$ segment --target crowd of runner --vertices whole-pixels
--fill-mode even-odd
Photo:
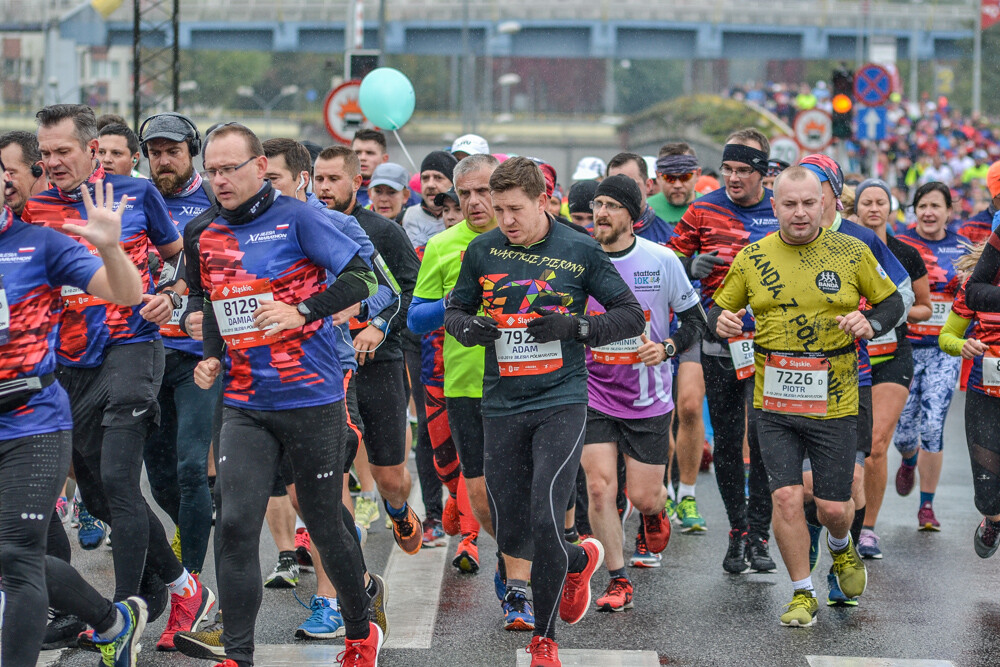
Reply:
[[[382,132],[361,129],[350,147],[259,137],[239,122],[200,129],[184,114],[157,113],[134,132],[118,117],[100,116],[84,105],[57,104],[37,112],[37,131],[0,134],[4,204],[0,219],[0,557],[3,665],[34,667],[41,648],[72,646],[99,652],[108,667],[135,666],[146,624],[169,615],[155,647],[235,667],[254,665],[254,629],[264,588],[295,588],[305,570],[315,572],[316,590],[295,638],[344,640],[341,665],[375,665],[389,629],[386,583],[364,561],[367,530],[383,521],[405,554],[456,544],[451,562],[462,574],[491,573],[503,629],[530,633],[531,666],[558,666],[557,617],[572,626],[589,611],[623,612],[642,600],[628,568],[660,568],[673,529],[694,537],[714,528],[729,532],[728,548],[718,556],[725,574],[773,573],[772,532],[791,582],[789,603],[777,614],[782,626],[814,625],[822,590],[829,605],[857,606],[868,584],[865,560],[893,556],[875,530],[889,476],[888,446],[900,451],[894,491],[906,497],[919,485],[915,528],[939,531],[933,502],[942,466],[944,421],[956,386],[967,391],[965,422],[977,507],[984,517],[974,532],[975,551],[985,559],[1000,547],[1000,447],[992,436],[1000,411],[1000,162],[988,165],[972,137],[972,163],[961,175],[938,158],[885,180],[848,172],[826,154],[806,155],[794,166],[770,159],[769,139],[756,129],[733,129],[718,165],[705,165],[687,143],[664,143],[656,157],[630,153],[584,158],[566,181],[543,159],[490,153],[487,139],[471,134],[423,157],[417,175],[391,159]],[[114,595],[106,600],[72,567],[68,528],[88,551],[113,542]],[[698,506],[697,474],[712,463],[727,516],[703,517]],[[259,537],[265,520],[280,556],[262,579]],[[966,211],[959,202],[979,186],[990,193],[980,210]],[[425,516],[410,507],[412,450]],[[811,578],[825,550],[831,555],[824,587]],[[150,498],[173,524],[164,526],[139,484],[145,465]],[[212,588],[200,578],[210,557],[217,575]],[[497,553],[480,553],[480,532],[489,535]],[[638,512],[638,533],[625,534],[626,520]],[[924,117],[914,133],[938,131]]]

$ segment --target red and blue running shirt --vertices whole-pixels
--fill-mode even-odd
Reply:
[[[61,306],[60,288],[65,284],[84,291],[102,264],[101,260],[91,255],[85,247],[65,236],[44,228],[26,224],[6,208],[0,219],[0,382],[23,377],[38,377],[54,372],[56,363],[55,347],[57,340],[56,315]],[[72,425],[67,395],[58,383],[53,383],[32,397],[24,407],[0,414],[0,441],[70,429]]]
[[[220,333],[227,346],[224,405],[255,410],[283,410],[329,404],[344,398],[343,373],[337,354],[336,337],[340,335],[327,317],[268,338],[254,326],[252,313],[264,298],[294,305],[327,288],[327,273],[340,274],[361,247],[334,227],[323,212],[290,197],[279,196],[266,211],[245,224],[231,224],[219,216],[200,234],[200,271],[203,290],[210,299]]]
[[[965,284],[957,293],[953,306],[952,312],[963,319],[971,321],[971,329],[967,333],[967,338],[973,338],[988,346],[989,350],[983,355],[978,355],[972,359],[967,385],[969,390],[995,397],[1000,397],[1000,388],[997,384],[1000,379],[1000,313],[972,311],[967,304],[966,299]],[[984,379],[984,362],[989,364],[988,377]]]
[[[63,309],[59,324],[58,361],[62,365],[78,367],[97,367],[103,362],[105,348],[110,345],[150,341],[159,339],[158,326],[147,321],[139,314],[142,306],[118,306],[83,293],[80,289],[67,285],[62,290]],[[128,196],[122,223],[122,243],[125,251],[139,270],[145,293],[152,294],[155,289],[149,269],[148,256],[151,246],[164,246],[181,239],[161,196],[149,180],[117,175],[106,175],[104,183],[113,185],[117,205],[123,194]],[[52,188],[29,200],[23,214],[24,221],[62,231],[64,223],[83,224],[86,215],[84,202],[74,201]],[[69,235],[95,254],[97,250],[78,237]],[[87,183],[92,193],[94,183]]]
[[[928,240],[918,235],[915,229],[907,229],[897,234],[897,239],[915,248],[919,253],[927,268],[931,295],[932,315],[930,319],[917,323],[908,325],[908,338],[914,346],[938,347],[938,337],[951,311],[953,302],[960,285],[959,277],[953,262],[968,251],[963,242],[968,243],[968,239],[946,229],[945,237],[938,241]]]

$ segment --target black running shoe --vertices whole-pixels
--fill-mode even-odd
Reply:
[[[747,545],[746,532],[738,529],[732,529],[729,534],[729,546],[723,562],[723,568],[726,572],[734,574],[742,574],[750,571],[750,564],[748,558],[746,549]]]
[[[50,610],[50,620],[46,628],[42,646],[42,650],[51,650],[69,647],[76,647],[78,635],[88,629],[87,625],[74,615],[66,614],[66,615]]]
[[[1000,545],[1000,524],[993,522],[985,517],[975,532],[974,537],[974,547],[976,552],[979,557],[984,559],[993,556]]]
[[[772,573],[776,571],[776,564],[770,556],[768,546],[768,540],[756,535],[752,535],[748,537],[748,551],[750,566],[751,570],[762,573]]]

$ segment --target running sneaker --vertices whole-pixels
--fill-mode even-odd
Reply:
[[[424,521],[423,525],[422,546],[426,548],[433,548],[447,546],[447,538],[441,521],[428,516]]]
[[[820,540],[823,530],[822,526],[812,524],[807,522],[807,526],[810,540],[809,556],[810,572],[815,571],[820,555]]]
[[[97,549],[106,543],[109,532],[108,526],[104,522],[93,517],[82,503],[79,504],[80,510],[79,519],[80,527],[78,533],[78,538],[81,548],[85,550],[93,550]]]
[[[180,534],[180,530],[179,526],[176,526],[174,535],[170,545],[173,552],[178,561],[178,562],[182,562],[181,539]]]
[[[611,579],[606,589],[604,594],[595,601],[598,611],[609,612],[619,612],[633,608],[633,586],[629,579],[620,577],[616,577]]]
[[[273,589],[282,589],[295,588],[299,580],[300,569],[294,552],[283,552],[279,554],[278,561],[271,573],[265,580],[263,587]]]
[[[71,522],[74,512],[74,508],[72,503],[66,497],[60,496],[56,502],[56,511],[59,518],[63,525],[66,525]]]
[[[677,513],[678,503],[672,498],[668,497],[665,506],[665,510],[668,516],[672,521],[677,519]]]
[[[224,660],[226,655],[222,639],[223,626],[222,615],[221,611],[216,614],[215,620],[198,631],[178,631],[175,636],[174,641],[176,649],[182,654],[189,657],[206,660]]]
[[[102,655],[103,664],[107,667],[134,667],[137,663],[137,658],[141,647],[140,640],[146,625],[147,613],[145,602],[139,596],[132,596],[121,602],[115,603],[115,606],[125,619],[125,627],[116,637],[109,639],[95,638],[95,642]]]
[[[501,604],[504,620],[504,629],[508,631],[533,631],[535,626],[535,620],[532,605],[521,592],[512,590],[507,592]]]
[[[456,550],[456,554],[452,562],[453,566],[463,573],[469,574],[473,574],[477,572],[479,568],[478,533],[471,533],[464,536]]]
[[[392,525],[394,539],[401,549],[406,553],[410,555],[415,555],[421,549],[422,539],[421,521],[411,506],[407,505],[407,510],[405,516],[401,519],[397,519],[389,515]]]
[[[564,540],[569,543],[578,545],[580,543],[581,539],[580,535],[575,525],[568,528],[564,528]]]
[[[366,529],[370,530],[373,523],[378,520],[380,513],[378,503],[373,499],[360,494],[355,500],[355,521]]]
[[[693,496],[685,496],[677,506],[676,515],[682,533],[701,533],[706,531],[706,522],[698,511],[696,500]]]
[[[385,638],[382,630],[376,623],[370,623],[369,636],[361,640],[345,639],[345,649],[336,657],[337,663],[346,667],[377,667],[380,651]]]
[[[301,527],[296,530],[295,539],[295,554],[300,569],[311,569],[313,566],[313,560],[310,552],[311,538],[308,531],[305,527]]]
[[[368,531],[364,527],[357,523],[355,523],[355,527],[356,533],[360,546],[364,548],[366,544],[368,535]]]
[[[908,496],[913,490],[915,483],[915,474],[916,466],[907,465],[906,463],[901,462],[900,466],[897,471],[895,479],[895,484],[897,492],[900,496]]]
[[[991,557],[997,550],[1000,545],[1000,524],[984,518],[978,527],[974,534],[974,547],[976,552],[979,557],[985,559]]]
[[[332,639],[345,634],[342,616],[339,610],[333,608],[330,600],[324,596],[313,595],[308,608],[312,611],[308,619],[295,630],[294,637],[301,639]]]
[[[669,541],[671,532],[671,523],[664,508],[659,514],[648,516],[643,514],[641,518],[647,547],[651,553],[660,554],[666,547]]]
[[[919,530],[924,531],[931,531],[935,532],[940,531],[940,524],[935,516],[931,503],[929,501],[922,504],[919,509],[917,517],[918,519]]]
[[[353,466],[349,472],[348,487],[350,494],[356,494],[361,492],[361,486],[355,470]]]
[[[83,506],[82,500],[78,499],[74,496],[74,504],[72,517],[69,524],[71,528],[79,528],[80,524],[79,517],[82,504]]]
[[[645,568],[656,568],[661,567],[662,555],[649,552],[642,529],[641,525],[635,540],[635,550],[629,561],[630,567]]]
[[[833,558],[832,574],[835,574],[841,591],[848,597],[857,597],[864,593],[867,582],[867,571],[849,534],[848,535],[849,545],[844,549],[837,552],[830,549],[830,553]]]
[[[858,597],[847,597],[841,590],[835,574],[831,572],[827,575],[827,579],[829,587],[829,592],[827,602],[828,606],[849,606],[854,607],[858,606]]]
[[[460,520],[460,513],[457,498],[453,496],[449,495],[444,506],[442,516],[442,526],[446,534],[450,536],[458,535],[461,531]]]
[[[370,621],[379,627],[383,641],[388,637],[389,631],[389,627],[385,610],[387,597],[387,591],[384,580],[377,574],[370,573],[369,576],[374,585],[374,594],[371,595],[372,600],[370,611]],[[372,586],[369,586],[369,592],[371,593]]]
[[[202,584],[196,575],[192,575],[197,585],[195,592],[186,598],[176,594],[171,594],[171,608],[166,627],[159,639],[156,646],[157,650],[164,651],[175,651],[174,636],[179,631],[194,631],[208,615],[215,603],[216,599],[214,593]]]
[[[749,535],[747,548],[749,561],[751,570],[760,573],[772,573],[776,571],[776,565],[769,553],[768,540],[757,535]]]
[[[750,565],[746,549],[746,532],[738,529],[731,529],[729,533],[729,545],[723,563],[723,569],[727,572],[733,574],[742,574],[750,571]]]
[[[883,555],[880,546],[880,539],[876,533],[871,529],[863,528],[860,535],[857,547],[859,554],[866,559],[882,559]]]
[[[525,651],[531,655],[530,667],[561,667],[562,664],[558,656],[558,644],[552,639],[546,637],[534,636]]]
[[[53,650],[68,647],[76,647],[78,635],[87,630],[87,624],[72,614],[62,614],[49,608],[49,621],[46,627],[42,645],[42,650]]]
[[[579,545],[585,550],[587,557],[587,564],[580,573],[567,573],[560,602],[560,618],[572,626],[583,619],[590,606],[591,602],[590,582],[595,572],[600,568],[604,561],[604,547],[599,541],[593,538],[588,538]]]
[[[818,611],[818,603],[812,591],[800,589],[794,591],[792,600],[787,606],[787,611],[780,616],[780,622],[782,626],[791,627],[811,627],[815,622],[815,618]]]

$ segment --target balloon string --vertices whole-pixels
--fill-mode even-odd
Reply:
[[[409,153],[405,145],[401,139],[397,130],[393,129],[392,131],[410,164],[411,164],[414,170],[419,170],[413,159]]]

